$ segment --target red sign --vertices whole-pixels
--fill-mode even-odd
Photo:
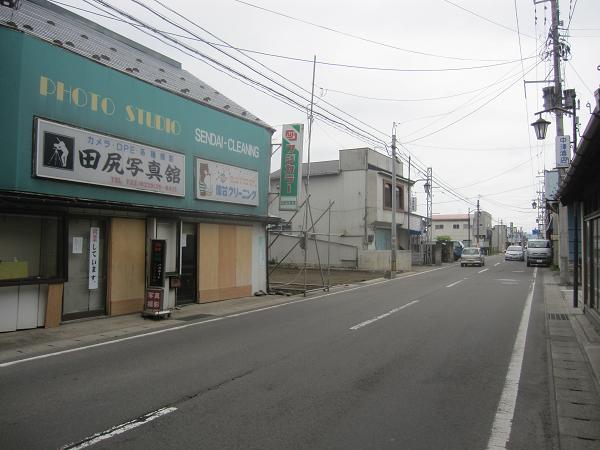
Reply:
[[[151,310],[161,311],[163,290],[161,289],[147,289],[146,292],[145,309]]]
[[[292,129],[287,129],[285,133],[285,138],[290,141],[296,141],[297,139],[297,133]]]

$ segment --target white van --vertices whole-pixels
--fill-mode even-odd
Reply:
[[[551,266],[553,259],[552,246],[550,241],[545,239],[531,239],[527,241],[526,250],[526,256],[527,266],[538,265]]]

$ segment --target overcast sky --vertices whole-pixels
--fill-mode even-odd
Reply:
[[[541,107],[541,84],[523,84],[523,80],[532,81],[552,78],[551,61],[543,59],[550,22],[550,3],[534,4],[533,0],[344,0],[315,1],[237,0],[143,0],[144,4],[182,27],[178,28],[130,0],[105,0],[108,4],[132,14],[157,29],[182,35],[176,38],[214,59],[294,100],[295,107],[277,100],[272,90],[268,95],[221,68],[165,44],[123,22],[99,16],[101,3],[91,0],[66,0],[54,3],[81,8],[72,10],[181,62],[183,67],[278,130],[273,139],[279,143],[282,123],[306,123],[313,69],[312,59],[316,56],[315,108],[331,120],[316,119],[313,126],[311,161],[338,159],[339,149],[369,146],[384,152],[389,149],[394,122],[400,154],[413,160],[411,179],[424,178],[420,170],[432,166],[434,179],[433,213],[467,213],[479,197],[482,209],[491,212],[495,223],[513,223],[530,231],[535,225],[536,212],[530,207],[541,182],[540,174],[555,167],[554,145],[555,127],[552,123],[546,141],[537,141],[530,124]],[[565,88],[575,88],[581,101],[580,130],[582,134],[590,118],[587,102],[594,106],[594,92],[599,86],[600,0],[559,0],[560,13],[571,54],[568,61],[563,63]],[[426,215],[422,180],[416,186],[420,214]],[[218,47],[238,61],[196,38],[245,50],[244,55],[228,47]],[[572,122],[567,116],[564,133],[571,134]],[[279,167],[279,153],[273,158],[272,171]],[[338,130],[348,126],[353,132]]]

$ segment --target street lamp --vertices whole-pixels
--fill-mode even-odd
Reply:
[[[545,120],[540,116],[536,121],[531,124],[535,130],[536,136],[538,140],[544,140],[546,136],[547,129],[550,124],[550,122]]]
[[[431,185],[429,181],[429,179],[425,179],[427,180],[424,186],[425,193],[428,195],[430,194],[431,190]],[[418,179],[417,181],[419,181]]]

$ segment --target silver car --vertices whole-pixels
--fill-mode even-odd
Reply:
[[[524,252],[522,247],[517,245],[518,246],[509,246],[506,251],[505,254],[505,260],[508,261],[510,260],[515,261],[524,261]]]
[[[461,256],[461,267],[468,265],[472,265],[485,266],[485,261],[484,255],[479,247],[467,247],[463,249]]]

